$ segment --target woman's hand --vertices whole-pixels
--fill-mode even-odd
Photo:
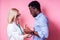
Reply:
[[[33,35],[30,34],[24,34],[24,38],[29,38]]]
[[[33,31],[29,28],[28,27],[26,24],[25,27],[24,32],[27,34],[31,34]]]

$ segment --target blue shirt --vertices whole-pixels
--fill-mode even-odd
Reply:
[[[39,36],[41,37],[37,37],[35,34],[33,38],[35,40],[46,40],[47,37],[48,39],[48,21],[46,17],[43,13],[41,13],[36,16],[38,17],[35,17],[36,21],[35,22],[35,26],[34,27],[35,31],[37,31]]]

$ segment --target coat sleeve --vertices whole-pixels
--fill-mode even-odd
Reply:
[[[14,25],[8,25],[7,30],[7,35],[8,33],[9,40],[24,40],[24,35],[19,34],[17,30],[12,26]]]

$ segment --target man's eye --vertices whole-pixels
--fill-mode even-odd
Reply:
[[[35,7],[32,8],[35,9]]]

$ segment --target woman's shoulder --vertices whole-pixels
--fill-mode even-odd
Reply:
[[[7,29],[13,29],[13,24],[11,23],[9,23],[7,27]]]
[[[10,22],[8,25],[9,28],[9,26],[13,26],[12,22],[11,24]]]

